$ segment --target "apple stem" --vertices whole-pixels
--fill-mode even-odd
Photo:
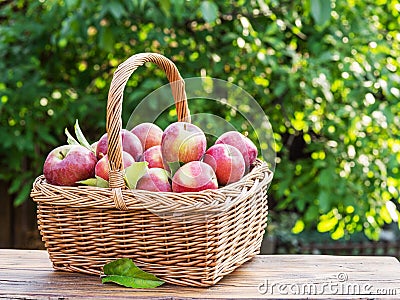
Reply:
[[[59,153],[61,156],[63,160],[65,157],[66,157],[62,151],[60,151]]]

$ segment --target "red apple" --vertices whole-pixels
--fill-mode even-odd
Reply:
[[[199,160],[204,155],[206,148],[206,138],[204,133],[198,126],[185,122],[175,122],[168,126],[165,130],[162,137],[161,150],[165,168],[169,169],[168,164],[172,162],[178,162],[186,163]]]
[[[43,173],[48,183],[63,186],[74,186],[79,181],[94,177],[94,171],[97,160],[95,154],[88,149],[80,145],[63,145],[52,150],[47,157],[44,164]]]
[[[148,148],[145,152],[144,152],[141,158],[141,161],[145,161],[148,162],[148,168],[164,168],[163,163],[161,151],[161,146],[159,145]]]
[[[218,189],[218,184],[217,179],[212,167],[205,163],[200,161],[192,161],[180,167],[175,174],[172,179],[172,190],[175,192],[196,192],[208,189]]]
[[[95,142],[91,144],[91,148],[92,148],[94,152],[96,152],[98,141]]]
[[[227,144],[233,146],[238,149],[241,153],[245,161],[246,171],[248,171],[250,167],[255,161],[257,157],[258,153],[257,148],[251,140],[239,132],[235,131],[230,131],[221,135],[214,144]]]
[[[143,152],[143,148],[141,143],[138,137],[126,129],[121,129],[122,145],[122,150],[128,153],[137,161],[138,161]],[[106,132],[99,140],[97,144],[96,151],[96,155],[98,159],[100,159],[107,154],[108,148],[108,136]]]
[[[137,183],[136,188],[137,189],[159,192],[171,192],[171,185],[169,182],[168,174],[164,169],[160,168],[150,168],[152,169],[148,169],[147,173],[143,176],[141,177]]]
[[[245,163],[242,155],[238,149],[230,145],[224,144],[217,144],[210,147],[206,152],[203,161],[211,166],[216,174],[219,185],[226,185],[230,183],[235,182],[239,180],[243,177],[245,170]]]
[[[131,131],[134,134],[138,137],[142,144],[143,149],[146,150],[153,146],[160,145],[163,133],[162,129],[156,125],[152,123],[141,123],[133,128]]]
[[[100,177],[107,181],[109,181],[109,162],[108,155],[106,154],[98,161],[95,167],[95,175]],[[133,164],[135,161],[133,157],[128,153],[124,151],[123,152],[123,164],[124,168],[126,168]]]

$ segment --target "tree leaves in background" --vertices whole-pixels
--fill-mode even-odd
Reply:
[[[108,10],[113,16],[116,20],[119,20],[121,17],[126,15],[126,10],[122,4],[118,1],[106,1],[104,5],[104,9]]]
[[[317,24],[321,26],[323,25],[330,19],[331,15],[331,0],[310,0],[311,2],[311,13],[313,18]]]
[[[165,16],[169,17],[171,13],[171,1],[169,0],[159,0],[160,9],[162,10],[165,15]]]
[[[115,39],[112,29],[109,26],[105,25],[101,27],[99,38],[99,46],[104,50],[108,52],[113,52],[114,49]]]
[[[165,283],[154,275],[146,272],[137,267],[131,259],[126,258],[122,258],[111,262],[104,265],[103,270],[105,275],[102,279],[102,283],[112,282],[126,287],[137,288],[155,288]]]
[[[211,23],[215,21],[217,17],[218,13],[218,7],[214,2],[210,1],[202,1],[201,5],[200,6],[200,10],[205,21],[209,23]]]

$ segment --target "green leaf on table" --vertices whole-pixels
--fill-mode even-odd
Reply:
[[[218,12],[218,7],[214,2],[210,1],[202,1],[201,5],[200,6],[200,10],[202,14],[204,20],[209,23],[213,22],[216,20]]]
[[[75,133],[78,140],[81,145],[85,147],[91,151],[93,151],[93,149],[92,147],[85,137],[81,130],[79,126],[78,120],[76,120],[74,127]]]
[[[79,145],[81,144],[77,141],[76,140],[69,132],[67,128],[65,128],[65,133],[67,137],[67,143],[70,145]]]
[[[135,189],[137,183],[142,176],[147,173],[148,167],[148,162],[134,162],[133,164],[125,169],[125,180],[127,185],[129,189]]]
[[[108,188],[109,186],[109,185],[108,181],[107,181],[102,178],[98,176],[94,177],[96,178],[90,178],[85,180],[79,181],[77,183],[89,186],[93,186],[97,187]]]
[[[103,270],[105,275],[102,279],[102,283],[112,282],[126,287],[137,288],[154,288],[159,286],[165,283],[154,275],[146,272],[137,267],[134,262],[130,259],[126,258],[122,258],[111,262],[104,265]]]

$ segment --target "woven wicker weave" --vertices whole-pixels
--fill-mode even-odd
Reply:
[[[93,274],[100,274],[105,263],[118,258],[127,257],[131,258],[142,268],[173,284],[192,286],[210,286],[218,282],[222,277],[259,253],[267,219],[267,189],[273,175],[264,162],[257,160],[250,173],[239,181],[219,189],[193,193],[153,192],[126,189],[123,178],[122,153],[120,132],[122,127],[121,114],[123,91],[127,81],[133,72],[146,62],[153,62],[164,70],[171,84],[179,121],[191,121],[184,86],[184,82],[174,64],[162,55],[151,53],[144,53],[132,56],[118,67],[114,74],[109,93],[107,108],[107,131],[109,135],[110,188],[101,188],[85,186],[69,187],[48,184],[42,175],[34,181],[31,197],[37,203],[38,213],[38,226],[51,260],[55,269]]]

